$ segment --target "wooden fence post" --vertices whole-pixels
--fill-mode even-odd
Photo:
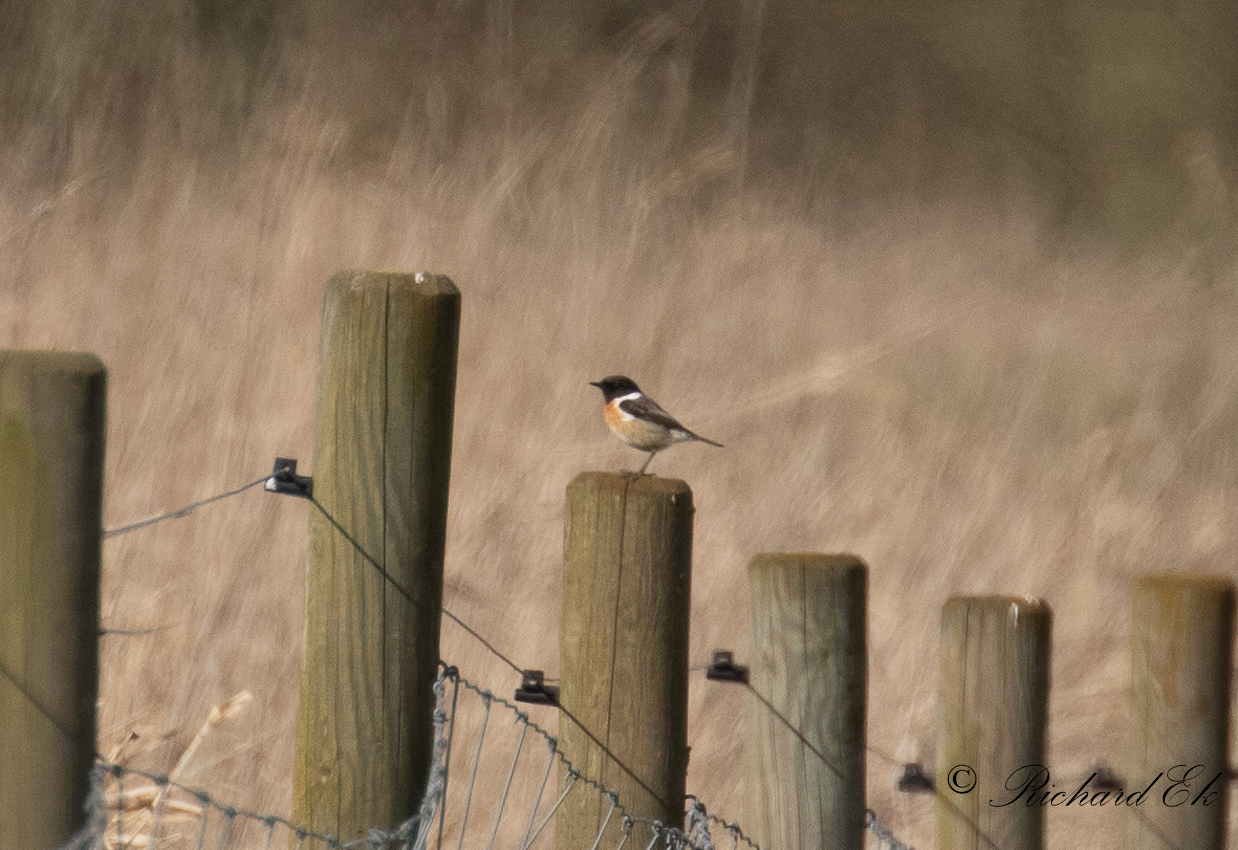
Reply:
[[[326,286],[321,330],[313,476],[315,498],[391,577],[390,582],[318,511],[311,512],[305,650],[297,724],[292,820],[347,841],[363,836],[370,826],[393,826],[416,811],[425,788],[431,758],[433,690],[437,669],[460,302],[460,293],[445,276],[341,271]]]
[[[81,828],[95,752],[103,468],[105,438],[106,370],[93,355],[46,352],[0,351],[0,766],[0,850],[53,850]]]
[[[1039,782],[1047,792],[1052,782],[1044,757],[1044,748],[1051,622],[1050,609],[1042,601],[1007,597],[952,597],[943,606],[940,651],[940,737],[937,760],[936,850],[999,848],[1006,850],[1040,850],[1043,843],[1042,815],[1045,807],[1026,804]]]
[[[1222,577],[1171,574],[1141,577],[1134,581],[1132,597],[1131,688],[1132,753],[1125,781],[1127,793],[1140,793],[1160,774],[1140,805],[1129,806],[1129,846],[1133,850],[1160,850],[1165,847],[1219,850],[1225,846],[1228,787],[1228,729],[1235,605],[1234,584]]]
[[[865,816],[866,622],[867,568],[860,559],[849,555],[797,554],[758,554],[748,565],[752,624],[751,688],[771,705],[751,702],[746,761],[745,822],[760,846],[792,849],[860,850],[864,845]]]
[[[691,491],[683,480],[589,472],[579,475],[567,488],[562,614],[560,627],[561,703],[594,737],[564,715],[559,722],[561,751],[582,774],[617,792],[626,814],[682,827],[687,763],[688,645],[693,508]],[[592,847],[609,809],[609,802],[592,789],[581,787],[569,794],[556,818],[556,842],[561,850]],[[613,817],[600,846],[617,846],[621,836],[620,818]]]

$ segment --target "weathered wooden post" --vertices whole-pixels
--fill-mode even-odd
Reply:
[[[1005,850],[1041,850],[1043,806],[1027,804],[1028,795],[1037,794],[1038,783],[1050,791],[1051,778],[1044,757],[1051,619],[1049,607],[1039,600],[1008,597],[952,597],[943,606],[940,651],[940,736],[937,759],[936,850],[971,850],[996,847]]]
[[[0,351],[0,850],[53,850],[81,828],[95,751],[103,469],[105,438],[106,370],[93,355],[49,352]]]
[[[746,764],[745,823],[760,846],[790,849],[860,850],[864,845],[865,823],[866,617],[867,567],[854,555],[758,554],[749,565],[752,642],[750,686],[769,706],[754,701],[749,710]]]
[[[341,271],[327,284],[322,321],[314,458],[314,497],[390,576],[388,581],[321,512],[312,512],[304,662],[297,723],[293,821],[348,841],[363,835],[370,826],[394,826],[417,810],[428,774],[432,741],[433,683],[439,658],[439,636],[460,303],[460,294],[450,280],[443,276]]]
[[[683,481],[656,477],[590,472],[579,475],[567,488],[564,570],[560,632],[561,705],[595,737],[586,733],[569,717],[561,716],[559,740],[564,754],[583,775],[616,791],[626,814],[682,827],[687,763],[688,646],[693,509],[691,490]],[[594,790],[582,787],[569,794],[557,816],[556,841],[560,850],[592,847],[611,806]],[[617,846],[622,835],[619,817],[613,817],[600,846]]]
[[[1135,850],[1158,850],[1167,846],[1209,850],[1221,850],[1225,845],[1228,787],[1228,733],[1232,675],[1235,596],[1233,581],[1215,576],[1168,574],[1136,578],[1132,590],[1131,693],[1132,752],[1124,780],[1128,794],[1147,791],[1147,799],[1129,807],[1129,847]]]

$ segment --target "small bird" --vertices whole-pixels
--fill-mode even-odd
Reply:
[[[605,398],[604,417],[607,425],[614,434],[630,446],[639,450],[649,452],[649,457],[637,474],[644,474],[647,467],[657,453],[677,443],[697,440],[720,448],[722,444],[701,436],[687,429],[652,399],[643,393],[634,381],[623,375],[613,375],[591,384],[601,390]]]

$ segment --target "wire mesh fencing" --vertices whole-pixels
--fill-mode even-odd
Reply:
[[[381,850],[436,848],[477,849],[553,847],[556,812],[571,795],[596,795],[604,812],[593,847],[700,850],[758,848],[737,826],[709,813],[696,797],[686,800],[684,828],[631,816],[613,791],[581,773],[558,748],[557,740],[516,705],[462,678],[455,668],[443,666],[435,685],[437,700],[433,757],[424,797],[416,814],[397,825],[375,825],[363,836],[336,836],[311,831],[277,815],[246,810],[164,776],[101,760],[94,767],[86,826],[61,850],[207,850],[249,850],[259,848]],[[612,823],[621,826],[618,842],[607,844],[602,840]]]
[[[443,664],[435,682],[434,749],[424,795],[416,813],[400,824],[374,824],[362,835],[339,836],[316,832],[276,814],[248,810],[176,780],[177,770],[165,776],[126,766],[118,757],[100,757],[94,768],[85,826],[62,850],[118,850],[125,848],[173,850],[250,850],[254,848],[334,848],[490,850],[497,847],[527,849],[555,846],[556,813],[573,796],[592,795],[600,818],[589,850],[613,848],[762,849],[734,822],[716,816],[694,795],[686,798],[683,828],[632,815],[615,792],[573,765],[554,736],[533,721],[524,709],[463,678],[456,668]],[[295,463],[280,459],[276,473],[190,506],[105,532],[114,536],[187,515],[198,507],[240,494],[265,482],[268,490],[294,475]],[[913,850],[898,840],[870,809],[864,814],[869,846],[884,850]],[[520,673],[519,667],[446,609],[442,614],[465,628],[503,662]],[[381,571],[381,566],[358,546],[371,564]]]

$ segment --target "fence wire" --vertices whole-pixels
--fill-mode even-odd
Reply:
[[[555,815],[569,798],[593,794],[606,813],[591,846],[595,849],[736,850],[741,846],[760,850],[737,826],[707,812],[697,798],[687,798],[684,829],[628,814],[613,791],[581,773],[558,748],[557,741],[513,704],[462,678],[455,668],[443,667],[435,684],[436,699],[434,748],[426,793],[416,814],[394,827],[373,826],[365,835],[347,839],[310,830],[278,815],[255,812],[226,803],[207,792],[153,773],[100,759],[94,767],[85,827],[60,850],[250,850],[293,847],[297,850],[410,850],[514,847],[526,850],[553,846]],[[619,826],[616,840],[611,824]]]
[[[683,829],[627,814],[614,791],[581,774],[558,749],[557,741],[515,705],[461,678],[456,668],[443,665],[435,685],[437,700],[433,757],[424,798],[416,814],[394,828],[371,827],[366,835],[349,839],[318,833],[276,815],[253,812],[217,801],[206,791],[186,786],[169,778],[100,759],[93,770],[86,825],[62,850],[190,850],[246,850],[271,847],[406,850],[469,848],[517,847],[526,850],[553,844],[554,816],[571,794],[598,794],[607,813],[589,850],[605,850],[609,825],[620,826],[616,847],[677,850],[762,849],[735,824],[710,813],[696,796],[688,796]],[[189,514],[199,507],[236,496],[274,478],[268,474],[234,489],[150,518],[105,531],[103,537],[114,537]],[[868,808],[864,824],[882,850],[911,850]],[[363,557],[412,602],[410,597],[316,499],[308,499],[341,532]],[[462,627],[517,673],[522,669],[445,608],[442,613]],[[477,736],[473,753],[451,746],[460,730]],[[448,779],[463,769],[468,777],[464,789],[449,796]],[[480,711],[459,713],[460,692],[480,702]],[[491,711],[496,705],[510,722],[491,732]],[[545,756],[528,755],[538,747],[525,747],[530,735],[545,747]],[[764,698],[756,694],[761,703],[808,743]],[[512,753],[506,767],[495,761],[494,750]],[[522,808],[528,813],[515,819],[511,812]],[[716,844],[711,830],[727,837]],[[580,725],[570,713],[565,719]]]

